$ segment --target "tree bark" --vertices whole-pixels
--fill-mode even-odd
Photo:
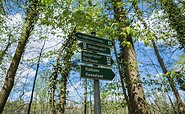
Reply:
[[[167,92],[167,95],[171,104],[172,108],[173,108],[174,114],[177,114],[177,110],[176,112],[175,107],[171,98],[169,94]]]
[[[59,58],[56,62],[56,66],[54,66],[54,72],[52,74],[50,78],[50,82],[52,82],[51,86],[50,90],[51,89],[50,97],[50,101],[52,110],[52,114],[56,114],[55,105],[55,99],[54,95],[55,97],[55,92],[57,80],[58,74],[59,60]],[[60,53],[59,54],[60,56]]]
[[[171,88],[174,93],[177,100],[178,108],[178,110],[180,114],[184,114],[185,113],[182,100],[181,99],[178,91],[175,86],[173,81],[167,73],[168,73],[168,72],[160,55],[159,54],[157,47],[154,41],[152,39],[152,42],[154,49],[155,52],[159,63],[162,69],[164,74],[165,74],[167,78]]]
[[[30,34],[32,30],[34,27],[34,21],[35,23],[36,19],[34,19],[37,15],[38,14],[37,9],[38,2],[37,0],[33,0],[31,5],[28,10],[27,16],[25,20],[26,20],[21,34],[20,40],[19,40],[17,48],[11,63],[6,75],[4,84],[0,92],[0,114],[1,114],[5,105],[9,95],[12,89],[13,88],[15,75],[18,68],[19,63],[23,53]]]
[[[156,55],[159,63],[162,69],[164,74],[165,74],[167,78],[171,88],[172,88],[172,90],[174,93],[177,100],[178,105],[178,109],[180,114],[184,114],[185,113],[184,110],[183,103],[181,99],[178,91],[175,86],[173,80],[169,77],[171,76],[167,76],[168,71],[167,68],[166,68],[162,58],[161,57],[158,51],[158,49],[154,40],[151,40],[151,42],[152,44]],[[140,20],[143,24],[146,30],[147,28],[149,29],[145,21],[141,18],[142,16],[142,11],[141,13],[136,3],[136,0],[133,2],[133,4],[134,8],[139,17]],[[154,33],[154,37],[157,38],[157,37]]]
[[[54,71],[51,76],[50,79],[51,83],[52,82],[51,86],[50,90],[51,89],[50,97],[50,101],[52,109],[52,114],[56,114],[55,104],[55,100],[54,99],[56,86],[58,75],[59,69],[61,69],[61,67],[59,63],[60,61],[60,59],[62,55],[65,50],[66,46],[67,47],[71,40],[71,37],[69,37],[61,47],[60,47],[58,55],[56,59],[56,65],[54,67]],[[76,30],[76,26],[73,31],[74,33]]]
[[[63,59],[63,64],[61,64],[65,67],[63,68],[62,68],[58,71],[62,72],[60,73],[62,77],[61,83],[60,96],[60,105],[59,109],[58,114],[63,114],[65,113],[66,97],[67,91],[66,93],[67,87],[66,89],[67,83],[67,78],[71,69],[72,69],[72,67],[70,63],[70,60],[72,56],[75,49],[76,43],[76,41],[74,37],[73,38],[73,34],[75,30],[75,27],[74,30],[69,36],[70,41],[68,43],[66,49],[66,53],[64,55],[62,61]]]
[[[140,80],[140,75],[138,71],[137,61],[136,58],[136,54],[134,48],[133,42],[131,36],[129,35],[127,35],[126,39],[122,34],[121,36],[122,29],[129,25],[124,25],[124,23],[127,19],[126,18],[125,12],[124,14],[123,4],[121,0],[112,0],[112,4],[114,8],[114,16],[120,27],[117,29],[119,29],[118,31],[120,35],[119,38],[120,41],[121,55],[124,58],[121,58],[123,61],[122,65],[123,63],[125,73],[127,89],[128,89],[128,94],[130,102],[131,108],[132,108],[129,114],[148,114],[148,112],[144,95],[144,90],[143,92],[142,84]],[[122,42],[128,42],[132,45],[128,46],[124,46],[123,47]]]
[[[127,40],[131,43],[132,47],[122,47],[123,54],[124,54],[122,59],[124,59],[124,64],[125,70],[126,80],[128,91],[130,102],[131,107],[132,105],[131,114],[145,114],[149,113],[147,111],[146,103],[144,95],[144,90],[143,92],[142,84],[140,80],[140,75],[138,71],[137,60],[136,61],[136,56],[133,43],[131,38],[130,36],[129,40],[131,41]],[[121,40],[122,42],[122,39]]]
[[[118,69],[120,77],[122,88],[125,99],[127,104],[128,110],[130,113],[131,111],[131,107],[130,102],[128,96],[126,92],[125,83],[124,85],[125,81],[125,75],[121,70],[121,68],[120,61],[119,61],[116,49],[116,47],[114,44],[114,51],[117,63],[118,67]]]
[[[0,65],[1,65],[5,55],[8,50],[8,49],[11,45],[10,39],[11,35],[11,32],[8,37],[8,43],[3,51],[0,51]]]
[[[69,71],[65,71],[67,72],[63,73],[61,83],[61,87],[60,91],[61,89],[60,96],[60,106],[58,114],[64,114],[65,112],[66,98],[66,91],[67,87],[66,89],[67,81],[67,77],[69,73]]]
[[[40,52],[37,64],[36,73],[35,74],[34,81],[31,93],[31,96],[28,108],[28,113],[26,114],[30,114],[31,106],[33,98],[33,95],[36,83],[37,75],[39,70],[41,57],[42,56],[43,48],[44,50],[45,40],[44,43],[41,49],[41,52]]]

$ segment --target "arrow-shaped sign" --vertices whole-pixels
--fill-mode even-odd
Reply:
[[[110,54],[110,48],[108,48],[96,45],[84,42],[82,42],[78,44],[81,49],[89,51],[97,52],[106,54]]]
[[[101,45],[110,47],[114,45],[113,44],[112,41],[105,39],[104,39],[94,36],[81,33],[77,33],[74,35],[78,38],[76,39],[87,42],[96,43]]]
[[[102,55],[88,52],[84,51],[82,51],[81,60],[82,62],[94,64],[99,65],[105,65],[110,66],[114,63],[113,59],[109,56]]]
[[[88,66],[81,65],[80,71],[81,77],[86,78],[102,79],[107,80],[112,80],[115,76],[114,72],[110,69],[100,68],[96,67]]]

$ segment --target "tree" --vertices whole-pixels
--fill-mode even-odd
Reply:
[[[45,7],[41,10],[44,11],[39,15],[39,19],[34,26],[34,31],[31,32],[30,37],[18,66],[13,87],[11,91],[4,109],[2,113],[25,113],[28,108],[32,86],[30,87],[33,83],[39,57],[38,54],[41,48],[41,42],[46,41],[41,60],[38,77],[36,83],[36,88],[34,92],[35,97],[33,98],[32,107],[29,112],[41,114],[46,113],[86,113],[94,113],[92,109],[92,97],[93,93],[91,79],[84,83],[81,82],[84,80],[79,77],[79,56],[78,47],[73,49],[76,44],[76,38],[71,34],[72,30],[75,25],[78,32],[88,33],[95,31],[98,36],[103,38],[112,40],[115,45],[111,48],[111,56],[116,62],[111,67],[107,66],[101,66],[99,67],[111,68],[116,75],[112,81],[100,81],[101,101],[101,113],[114,113],[119,114],[123,113],[136,114],[159,113],[178,113],[178,106],[177,101],[168,81],[168,75],[177,90],[184,88],[184,56],[180,62],[175,63],[182,54],[182,50],[179,51],[179,42],[176,37],[177,35],[175,28],[171,29],[172,25],[168,26],[168,13],[163,10],[161,15],[157,15],[157,12],[164,8],[160,6],[160,2],[152,1],[146,1],[128,0],[123,2],[123,0],[100,0],[96,1],[92,0],[85,1],[79,0],[51,0],[53,4],[47,5],[50,0],[40,0]],[[11,2],[4,4],[6,0],[2,0],[6,11],[14,10],[15,7],[19,9],[10,15],[5,15],[0,11],[4,18],[0,18],[0,64],[0,76],[0,80],[4,78],[12,58],[18,42],[20,33],[17,30],[17,25],[14,29],[11,24],[7,24],[8,28],[4,27],[7,17],[11,17],[18,13],[25,13],[25,9],[22,10],[22,4],[27,7],[33,2],[26,0],[25,3],[15,0],[16,6],[12,8],[6,8]],[[156,56],[154,48],[155,46],[159,56],[162,60],[167,70],[167,75],[163,72]],[[184,3],[176,0],[175,3],[180,12],[184,12]],[[185,95],[180,94],[182,101]],[[20,26],[25,26],[19,20]],[[0,87],[2,85],[3,81],[0,81]],[[164,27],[161,23],[167,24]],[[121,76],[119,81],[118,75]],[[177,15],[177,13],[169,12]],[[163,53],[163,49],[167,53]],[[85,85],[85,93],[83,90]],[[82,96],[84,92],[84,99]],[[51,101],[51,108],[49,100]],[[145,22],[147,27],[144,26]],[[137,3],[135,5],[133,1]],[[179,91],[183,93],[185,91]],[[115,55],[112,53],[114,51]],[[48,93],[49,89],[50,95]]]
[[[55,101],[55,96],[54,98],[55,94],[55,92],[57,85],[56,87],[57,81],[57,79],[59,74],[59,70],[63,69],[61,67],[60,61],[61,57],[64,52],[65,48],[66,48],[70,41],[70,38],[68,38],[64,43],[59,50],[58,57],[57,55],[56,62],[56,66],[55,64],[53,70],[54,68],[54,70],[51,75],[50,78],[50,101],[52,109],[52,113],[55,114],[56,113],[55,104],[56,104]]]
[[[34,27],[34,22],[35,22],[38,15],[38,7],[39,3],[38,0],[33,0],[31,5],[29,6],[27,16],[25,20],[25,24],[24,24],[21,36],[19,41],[18,44],[17,48],[11,63],[7,73],[6,76],[4,84],[0,92],[0,114],[2,113],[4,107],[10,93],[14,84],[15,75],[19,64],[20,60],[25,48],[27,42],[30,34]]]
[[[74,30],[69,36],[70,41],[69,41],[67,46],[66,48],[66,52],[63,56],[63,64],[60,64],[64,67],[59,70],[61,71],[59,71],[62,77],[61,81],[60,96],[60,101],[59,114],[64,114],[65,110],[66,100],[66,94],[67,94],[66,90],[67,82],[67,78],[71,69],[72,69],[72,67],[70,63],[70,60],[74,52],[75,46],[76,46],[76,42],[74,36],[73,37]]]
[[[140,80],[140,75],[139,75],[137,63],[135,49],[134,51],[134,47],[131,35],[129,31],[130,27],[129,28],[129,23],[127,24],[123,23],[127,21],[125,12],[123,8],[123,4],[121,0],[112,0],[112,2],[114,13],[114,17],[116,21],[119,25],[118,31],[120,44],[121,52],[121,58],[123,62],[124,69],[126,81],[130,103],[129,105],[131,105],[129,112],[131,114],[146,114],[148,113],[145,99],[141,81]],[[125,36],[123,35],[124,31],[126,35]],[[127,35],[126,33],[127,30]]]
[[[177,34],[177,38],[179,42],[182,45],[179,47],[184,48],[185,48],[185,22],[184,23],[185,18],[185,14],[183,14],[183,9],[184,3],[180,4],[182,5],[178,4],[174,4],[176,3],[172,0],[160,0],[160,3],[162,7],[167,14],[167,16],[169,20],[170,26],[174,29],[176,30]]]
[[[38,75],[40,64],[42,53],[44,48],[45,42],[44,40],[44,43],[41,49],[41,52],[39,54],[39,58],[38,59],[36,71],[34,79],[34,83],[33,84],[31,96],[29,105],[28,109],[28,113],[26,114],[30,114],[31,106],[33,98],[34,88],[35,90],[36,80]]]
[[[173,79],[170,75],[171,75],[170,71],[169,73],[164,63],[162,58],[159,53],[157,46],[154,40],[155,39],[151,39],[151,42],[154,49],[155,53],[157,57],[158,63],[159,61],[160,66],[163,71],[163,72],[168,80],[169,83],[171,88],[173,91],[177,100],[178,105],[178,109],[181,114],[185,113],[184,112],[183,103],[181,99],[178,91],[174,84]],[[133,4],[135,10],[139,17],[138,17],[140,20],[144,25],[145,29],[146,29],[150,30],[147,25],[145,21],[144,20],[143,18],[142,20],[142,13],[139,9],[137,5],[137,4],[136,0],[135,0]],[[156,39],[158,39],[157,35],[156,35],[152,32],[150,31],[153,35],[155,38]]]
[[[67,78],[69,74],[69,73],[72,68],[70,61],[71,58],[73,54],[76,44],[76,43],[75,39],[73,35],[75,31],[76,27],[75,27],[73,31],[74,32],[71,32],[62,48],[61,48],[56,61],[56,66],[54,68],[54,73],[53,71],[51,78],[50,76],[51,86],[51,96],[50,100],[52,108],[53,114],[55,114],[57,109],[58,109],[58,113],[63,114],[64,114],[65,110],[66,101],[66,97],[67,91],[66,93],[67,85]],[[58,75],[60,75],[62,76],[61,80],[60,93],[60,104],[55,110],[55,105],[54,98],[56,86]]]

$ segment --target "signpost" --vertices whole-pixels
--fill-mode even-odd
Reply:
[[[97,45],[97,43],[108,47],[114,46],[113,45],[112,41],[105,39],[99,38],[95,36],[91,35],[89,35],[81,33],[76,33],[75,36],[76,36],[78,40],[88,42],[96,43]]]
[[[84,42],[79,43],[78,45],[81,49],[89,51],[102,53],[106,54],[110,54],[110,48],[100,46],[88,43]]]
[[[81,56],[81,61],[87,63],[95,64],[98,65],[102,65],[111,66],[113,63],[114,62],[113,59],[109,56],[97,54],[84,51],[82,51]]]
[[[81,77],[86,78],[103,79],[101,80],[112,80],[113,79],[115,75],[111,69],[101,68],[89,66],[81,65],[81,70],[80,68],[81,73]]]
[[[99,38],[95,36],[95,32],[92,32],[91,35],[89,35],[81,33],[76,33],[75,36],[76,36],[78,40],[83,41],[77,45],[83,50],[87,50],[86,51],[82,51],[81,60],[83,62],[93,64],[93,66],[89,66],[81,65],[80,69],[80,73],[81,77],[86,78],[90,78],[94,79],[94,113],[97,114],[101,114],[100,98],[99,79],[106,80],[111,80],[113,79],[115,75],[113,71],[111,69],[103,68],[98,67],[98,65],[111,66],[113,63],[113,61],[111,57],[109,56],[98,54],[96,53],[110,54],[110,47],[114,45],[113,44],[110,40]],[[91,51],[92,52],[87,52],[87,51]]]

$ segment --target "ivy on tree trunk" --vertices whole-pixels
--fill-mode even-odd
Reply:
[[[134,48],[133,42],[130,34],[129,33],[126,37],[120,33],[124,32],[123,31],[123,28],[125,28],[129,26],[130,25],[123,23],[127,21],[126,16],[126,15],[123,8],[123,4],[121,0],[112,0],[112,2],[114,13],[114,18],[115,18],[117,23],[119,23],[119,26],[118,31],[120,44],[121,52],[121,58],[123,62],[124,70],[126,79],[126,83],[128,92],[129,100],[130,104],[127,105],[130,105],[129,112],[129,114],[148,114],[148,112],[144,95],[144,90],[143,92],[142,84],[140,80],[140,75],[138,71],[137,61],[136,58],[136,54]]]

